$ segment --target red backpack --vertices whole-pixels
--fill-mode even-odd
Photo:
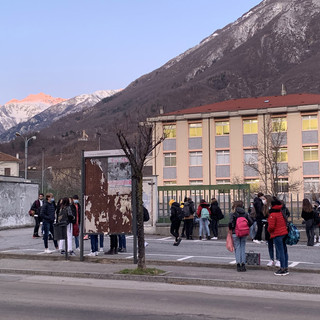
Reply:
[[[235,232],[236,236],[239,237],[248,236],[250,232],[249,225],[248,226],[248,221],[245,217],[239,216],[236,221]]]

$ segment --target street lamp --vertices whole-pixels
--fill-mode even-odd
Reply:
[[[44,193],[44,175],[46,170],[51,170],[52,168],[52,166],[51,166],[47,167],[47,168],[42,170],[42,181],[41,185],[42,193]]]
[[[33,136],[29,138],[25,137],[19,133],[17,132],[14,134],[18,137],[22,137],[20,138],[24,139],[25,145],[25,180],[27,180],[27,166],[28,150],[28,142],[31,140],[35,140],[36,138],[36,136]]]

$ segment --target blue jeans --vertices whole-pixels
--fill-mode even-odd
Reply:
[[[78,248],[79,248],[79,236],[74,236],[75,243],[75,247]]]
[[[45,249],[49,248],[48,247],[48,242],[49,230],[54,237],[53,222],[43,220],[43,231],[44,232],[43,237]],[[56,240],[54,240],[54,244],[56,249],[58,248],[58,244]]]
[[[126,249],[126,239],[125,234],[120,234],[118,235],[119,245],[119,249]]]
[[[91,251],[93,252],[97,252],[99,251],[98,246],[98,235],[90,235],[91,247]]]
[[[274,262],[274,242],[273,240],[275,239],[270,239],[266,242],[268,243],[268,248],[270,260],[273,260]],[[277,246],[276,248],[276,260],[280,260],[279,253],[277,249]]]
[[[206,218],[200,218],[199,225],[199,237],[203,236],[202,235],[203,229],[205,229],[205,231],[208,237],[210,236],[209,224],[209,220]]]
[[[99,237],[99,242],[100,248],[103,248],[104,246],[104,234],[100,234]]]
[[[237,234],[232,234],[234,245],[236,262],[237,264],[241,264],[241,263],[245,264],[246,262],[246,256],[245,251],[247,236],[239,237],[235,235]]]
[[[275,244],[276,250],[278,250],[280,260],[280,264],[281,268],[288,268],[288,258],[287,247],[285,241],[286,234],[282,236],[278,236],[274,238],[274,242]]]

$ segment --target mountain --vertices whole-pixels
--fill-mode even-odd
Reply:
[[[115,132],[115,124],[135,130],[134,121],[159,114],[160,109],[169,112],[231,99],[251,97],[280,95],[282,83],[284,84],[288,94],[299,93],[320,93],[320,0],[264,0],[236,21],[213,33],[197,45],[169,61],[161,67],[137,79],[122,91],[102,100],[91,108],[83,110],[70,117],[64,117],[39,133],[39,144],[41,136],[47,141],[51,137],[50,143],[45,142],[51,149],[47,151],[55,155],[65,150],[70,159],[69,166],[75,157],[75,152],[97,148],[98,144],[96,134],[97,128],[101,134],[101,149],[119,148]],[[78,142],[78,137],[65,134],[70,130],[74,131],[85,130],[88,135],[88,143]]]
[[[105,147],[111,146],[115,142],[112,124],[140,114],[142,117],[153,116],[159,113],[161,107],[166,112],[237,98],[279,95],[283,83],[289,93],[320,93],[320,24],[320,0],[265,0],[234,22],[221,29],[216,31],[197,45],[169,61],[161,67],[137,79],[121,92],[97,104],[90,112],[78,116],[77,121],[69,122],[70,126],[82,127],[92,134],[97,126],[106,129]],[[62,134],[64,128],[55,127],[45,133]]]
[[[67,100],[55,104],[48,107],[43,111],[36,114],[32,117],[23,122],[21,121],[16,125],[7,130],[0,135],[0,139],[3,141],[8,141],[14,138],[16,132],[20,132],[21,134],[25,134],[31,132],[39,131],[49,126],[63,117],[83,110],[86,110],[102,100],[122,90],[101,90],[95,92],[91,94],[83,94]],[[29,105],[24,105],[26,111]]]
[[[25,98],[21,100],[14,99],[9,101],[4,105],[0,107],[0,133],[2,133],[14,126],[22,122],[26,121],[35,115],[43,111],[52,105],[59,103],[65,100],[61,98],[55,98],[49,95],[42,93],[37,94],[31,94]]]

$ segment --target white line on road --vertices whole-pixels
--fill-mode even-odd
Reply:
[[[287,267],[293,267],[297,266],[300,262],[293,262]]]
[[[186,260],[194,257],[192,256],[188,256],[178,259],[177,260],[177,261],[181,261]]]
[[[232,260],[234,261],[229,262],[229,264],[236,264],[236,260]]]
[[[166,237],[166,238],[155,239],[158,240],[162,240],[163,241],[167,240],[171,240],[174,238],[170,237]]]

